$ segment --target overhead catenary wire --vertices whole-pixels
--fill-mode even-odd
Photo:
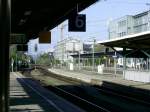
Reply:
[[[107,24],[107,23],[109,19],[96,19],[98,20],[94,20],[86,21],[87,26],[96,26],[102,24]],[[65,25],[67,29],[67,27],[68,23],[62,23],[64,27]],[[57,27],[57,29],[61,29],[62,27],[61,23],[59,26],[61,27]]]
[[[90,20],[89,19],[86,23],[88,28],[89,26],[89,28],[92,27],[97,27],[101,24],[107,24],[107,23],[109,19],[106,18],[104,19]],[[107,3],[109,2],[111,4],[119,4],[117,3],[122,4],[132,4],[130,5],[135,4],[136,5],[137,4],[141,5],[145,5],[148,3],[146,2],[140,2],[130,1],[126,1],[120,0],[122,1],[118,0],[111,1],[109,0],[104,0],[106,4]],[[78,10],[78,3],[76,7],[77,9]],[[105,31],[108,30],[107,28]],[[108,3],[108,5],[109,5],[109,4]],[[78,12],[79,11],[77,11],[77,12]],[[67,24],[68,26],[68,23]],[[67,27],[66,26],[66,28],[67,28]],[[93,34],[94,34],[94,33],[93,32]]]
[[[149,2],[138,2],[132,1],[128,1],[124,0],[126,1],[120,0],[115,0],[111,1],[107,0],[104,2],[107,3],[109,2],[109,4],[119,4],[117,3],[122,4],[134,5],[132,4],[137,5],[145,5]]]
[[[108,6],[110,4],[122,4],[127,5],[125,4],[132,5],[145,5],[150,4],[150,2],[137,2],[129,1],[131,2],[127,1],[124,1],[120,0],[122,1],[118,0],[111,1],[109,0],[104,0],[105,3],[108,3],[109,2]],[[92,22],[100,22],[104,21],[104,22],[108,20],[109,19],[101,19],[103,20],[98,20],[90,21],[92,20],[88,21],[87,22],[87,23]],[[75,7],[71,9],[64,15],[66,15],[71,11],[74,9],[75,9]],[[78,3],[76,7],[78,13],[79,10],[79,5]]]

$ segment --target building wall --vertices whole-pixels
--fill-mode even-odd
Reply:
[[[113,20],[109,23],[109,29],[108,27],[109,31],[108,29],[109,33],[108,31],[109,35],[109,39],[117,38],[122,37],[126,35],[128,35],[138,33],[145,31],[150,30],[150,11],[148,12],[147,10],[146,12],[140,13],[136,15],[129,15]]]
[[[55,59],[57,59],[63,62],[64,61],[65,62],[73,59],[70,57],[70,55],[77,54],[80,52],[81,54],[83,51],[83,44],[80,40],[72,38],[69,38],[65,39],[61,41],[60,40],[54,48],[54,55]]]
[[[38,39],[33,39],[28,42],[28,55],[32,56],[34,58],[38,57],[37,56],[46,52],[52,52],[52,49],[50,48],[50,44],[39,44],[39,39],[37,38]],[[35,50],[35,45],[37,48],[36,49],[38,50]]]
[[[134,27],[133,25],[134,29],[134,33],[137,33],[145,31],[150,30],[149,24],[150,20],[149,16],[150,14],[149,12],[146,12],[133,16],[134,20]]]
[[[131,35],[132,31],[132,27],[131,29],[132,25],[133,22],[131,21],[133,21],[132,18],[133,20],[132,16],[125,16],[120,18],[119,18],[110,22],[109,27],[109,33],[108,31],[109,35],[109,39],[120,37],[124,36],[130,33]]]

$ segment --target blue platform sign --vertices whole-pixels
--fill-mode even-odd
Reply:
[[[69,20],[69,24],[68,31],[81,32],[85,32],[86,30],[86,15],[84,14],[77,14],[75,15],[70,17]]]

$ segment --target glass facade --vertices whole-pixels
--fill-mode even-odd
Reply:
[[[131,33],[132,31],[132,27],[131,27],[133,22],[132,21],[132,16],[124,16],[124,17],[111,21],[109,25],[109,39],[115,38],[122,37],[126,35]]]
[[[109,25],[108,32],[109,30],[109,39],[117,38],[122,37],[126,35],[138,33],[145,31],[150,30],[150,11],[148,11],[132,16],[125,16],[121,18],[116,19],[110,22]]]
[[[148,22],[148,13],[149,12],[145,13],[142,15],[140,15],[140,14],[134,17],[134,33],[139,33],[145,31],[147,31],[149,29],[148,26],[149,28],[148,24],[149,20]]]

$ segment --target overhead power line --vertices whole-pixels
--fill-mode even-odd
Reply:
[[[146,2],[141,2],[129,1],[118,0],[110,1],[107,0],[106,2],[113,3],[118,3],[129,4],[133,4],[146,5],[148,3]]]
[[[119,4],[117,3],[122,4],[127,4],[134,5],[132,4],[141,5],[146,5],[148,3],[146,2],[136,2],[130,1],[132,2],[126,1],[119,1],[115,0],[117,1],[106,1],[110,3],[108,4]]]

